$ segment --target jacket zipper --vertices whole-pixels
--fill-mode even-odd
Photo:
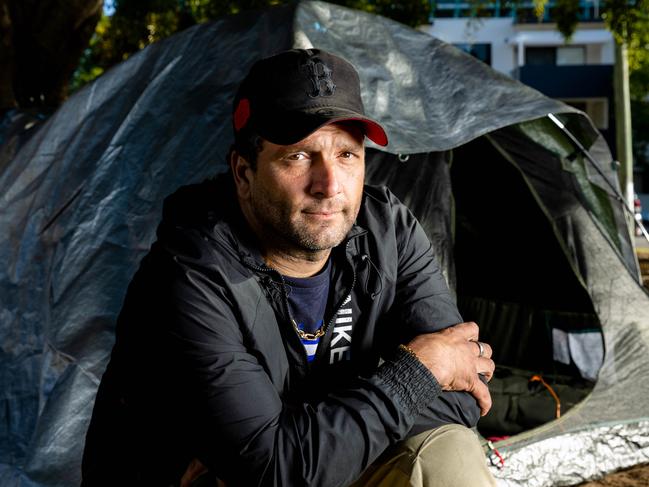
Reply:
[[[354,287],[356,283],[357,276],[355,266],[348,261],[346,262],[351,266],[352,270],[352,283],[346,296],[338,306],[333,313],[324,330],[324,336],[326,336],[327,332],[334,320],[340,310],[347,299],[350,299]],[[345,255],[346,259],[348,250],[351,243],[351,239],[349,239],[346,245],[345,251]]]
[[[258,271],[268,273],[277,274],[279,277],[283,286],[281,294],[285,312],[289,319],[289,323],[293,328],[294,319],[291,313],[286,290],[286,282],[282,274],[275,269],[265,266],[260,266],[250,262],[246,262],[247,266]],[[347,294],[340,304],[336,308],[331,317],[325,326],[322,337],[326,336],[338,313],[347,299],[350,298],[357,279],[357,274],[354,265],[350,263],[347,256],[352,239],[358,236],[354,236],[347,241],[345,248],[345,258],[352,269],[352,283]],[[306,351],[302,344],[303,353],[303,357],[306,363]]]
[[[282,301],[285,312],[288,318],[290,327],[294,329],[293,323],[295,322],[291,312],[290,307],[288,300],[288,295],[286,291],[286,287],[287,285],[283,275],[275,269],[271,268],[267,266],[260,266],[246,261],[246,265],[258,271],[277,275],[281,281],[282,285],[281,296],[282,294]],[[300,339],[300,343],[302,352],[302,357],[305,363],[309,364],[306,358],[306,351]]]

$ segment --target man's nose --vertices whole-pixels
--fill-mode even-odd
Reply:
[[[322,157],[312,165],[312,169],[311,194],[315,196],[326,197],[331,197],[339,193],[341,187],[339,181],[339,169],[332,158]]]

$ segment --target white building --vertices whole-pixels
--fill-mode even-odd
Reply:
[[[483,11],[472,15],[469,4],[457,1],[437,4],[431,17],[431,25],[419,27],[421,30],[462,49],[487,63],[497,70],[521,81],[552,97],[566,102],[586,112],[605,136],[610,146],[614,148],[613,115],[613,71],[615,48],[613,37],[599,17],[599,9],[596,1],[581,2],[580,21],[572,38],[567,42],[552,23],[546,21],[554,6],[552,0],[546,4],[546,18],[539,21],[534,14],[532,3],[522,3],[515,7],[498,2],[486,5]]]

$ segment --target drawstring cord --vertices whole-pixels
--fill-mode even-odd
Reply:
[[[271,276],[265,275],[260,279],[263,285],[262,288],[266,289],[268,293],[271,298],[275,298],[280,297],[286,294],[287,296],[290,291],[285,284],[275,281]]]

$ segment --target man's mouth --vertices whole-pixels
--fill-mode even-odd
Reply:
[[[332,215],[337,214],[343,212],[343,208],[333,207],[314,207],[310,208],[307,208],[301,211],[307,214],[314,215]]]
[[[304,213],[310,216],[318,218],[332,218],[342,212],[340,211],[334,211],[328,210],[326,211],[305,211]]]

